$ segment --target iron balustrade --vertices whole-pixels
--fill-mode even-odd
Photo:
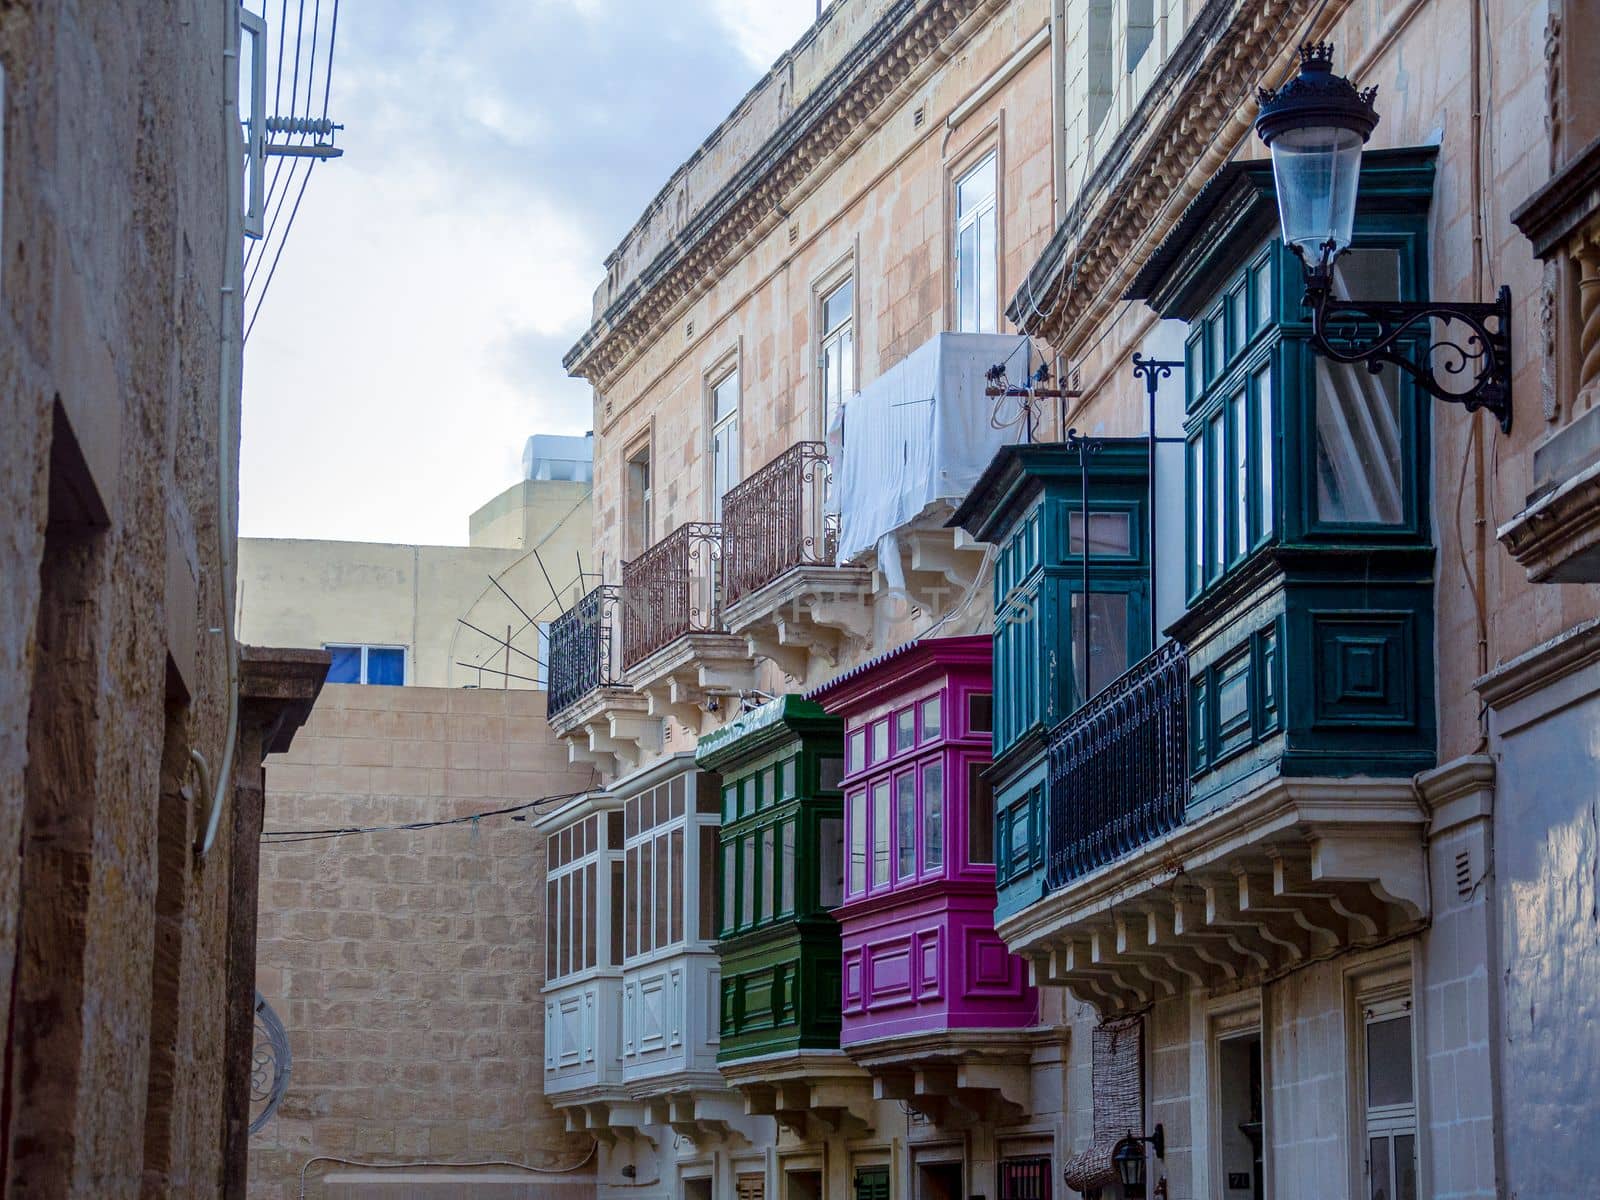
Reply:
[[[1186,652],[1177,642],[1168,642],[1140,661],[1050,732],[1047,888],[1051,891],[1118,859],[1183,823],[1190,794],[1187,741],[1189,675]]]
[[[722,575],[725,604],[732,604],[800,565],[832,565],[837,543],[837,518],[825,512],[831,473],[824,441],[805,441],[796,444],[724,494],[722,506]]]
[[[718,563],[721,553],[721,526],[708,522],[690,522],[678,528],[622,567],[623,665],[626,670],[685,634],[715,630],[718,616]]]
[[[549,681],[548,714],[552,719],[599,688],[617,683],[613,652],[613,637],[619,593],[617,585],[602,584],[578,600],[574,606],[551,622],[547,649]]]

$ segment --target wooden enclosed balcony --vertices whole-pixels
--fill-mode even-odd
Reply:
[[[698,736],[717,697],[735,697],[755,686],[755,666],[742,639],[727,633],[721,622],[721,588],[722,526],[712,522],[690,522],[679,527],[622,568],[622,661],[626,683],[645,698],[648,713],[659,720],[671,717]]]
[[[661,723],[648,715],[647,701],[623,684],[618,657],[617,634],[620,598],[616,585],[599,585],[551,623],[548,648],[549,694],[547,719],[553,730],[567,742],[570,761],[591,763],[604,774],[613,776],[637,767],[642,757],[661,750]]]
[[[1409,779],[1271,777],[1242,793],[1194,809],[1190,791],[1190,671],[1183,648],[1168,642],[1052,731],[1049,748],[1045,897],[1000,923],[999,932],[1013,951],[1031,960],[1037,981],[1065,986],[1104,1014],[1129,1011],[1192,986],[1211,988],[1260,979],[1350,946],[1375,944],[1419,926],[1428,916],[1423,837],[1427,816]]]
[[[815,656],[836,666],[842,646],[850,638],[864,638],[871,633],[871,573],[866,569],[835,566],[839,518],[826,510],[832,475],[825,442],[806,441],[795,444],[728,492],[724,498],[721,542],[724,621],[729,632],[744,636],[751,654],[774,662],[793,679],[804,680]]]

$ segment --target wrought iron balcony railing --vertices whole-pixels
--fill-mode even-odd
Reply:
[[[721,553],[721,528],[717,523],[693,522],[680,526],[633,560],[622,565],[623,665],[626,670],[686,633],[715,630],[718,616],[718,563]]]
[[[1190,792],[1187,743],[1188,663],[1183,646],[1170,641],[1139,662],[1058,725],[1050,735],[1047,888],[1053,890],[1119,858],[1183,823]]]
[[[825,513],[830,474],[826,444],[820,441],[798,442],[725,494],[722,509],[722,574],[725,604],[734,604],[797,566],[832,564],[837,543],[837,517]]]
[[[617,683],[614,665],[613,637],[619,594],[618,586],[602,584],[585,595],[572,608],[551,622],[548,644],[548,715],[553,718],[599,688]]]

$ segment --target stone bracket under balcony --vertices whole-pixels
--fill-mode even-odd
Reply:
[[[888,547],[894,558],[885,558],[883,542],[866,558],[883,590],[892,593],[901,587],[911,603],[931,616],[948,612],[976,583],[983,568],[987,547],[975,541],[965,531],[937,526],[930,528],[915,525],[894,533]]]
[[[753,1059],[722,1065],[720,1069],[730,1085],[744,1095],[744,1111],[750,1116],[769,1116],[802,1141],[820,1141],[833,1136],[864,1137],[873,1134],[874,1096],[871,1077],[842,1053],[831,1051],[801,1051],[791,1054]]]
[[[658,722],[671,718],[697,736],[717,723],[711,716],[713,702],[720,705],[756,688],[756,667],[743,638],[721,632],[691,632],[679,636],[629,669],[624,677],[635,692],[644,698],[649,716]]]
[[[850,1057],[871,1074],[874,1099],[899,1102],[946,1129],[1010,1123],[1025,1119],[1032,1110],[1031,1059],[1036,1036],[1032,1031],[1009,1029],[964,1029],[925,1033],[854,1044],[849,1049]]]
[[[769,583],[724,608],[721,620],[730,633],[743,636],[750,655],[774,662],[790,678],[803,683],[817,658],[836,668],[845,647],[851,640],[865,640],[872,634],[872,572],[862,567],[796,566]]]
[[[1105,867],[1060,888],[1003,923],[1000,935],[1032,964],[1037,982],[1064,986],[1107,1016],[1134,1010],[1193,986],[1218,990],[1252,984],[1351,948],[1381,942],[1420,927],[1430,914],[1423,835],[1427,818],[1409,780],[1278,779],[1225,809],[1200,816]]]
[[[567,743],[569,762],[591,764],[604,775],[613,777],[630,772],[651,756],[660,753],[663,743],[661,721],[650,713],[647,699],[626,688],[601,686],[549,719],[554,732]]]

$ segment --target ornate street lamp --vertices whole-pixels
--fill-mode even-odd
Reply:
[[[1312,346],[1322,355],[1339,363],[1362,363],[1375,374],[1387,362],[1409,373],[1430,395],[1474,409],[1485,408],[1498,418],[1504,431],[1512,428],[1510,288],[1501,286],[1496,302],[1378,302],[1335,296],[1334,264],[1351,243],[1362,150],[1379,120],[1374,104],[1377,88],[1358,91],[1348,79],[1332,72],[1333,47],[1325,43],[1300,47],[1300,72],[1277,90],[1261,89],[1256,130],[1271,152],[1283,240],[1301,260],[1306,276],[1305,305],[1312,311]],[[1408,335],[1434,320],[1463,323],[1467,333],[1461,340],[1432,340],[1420,356],[1410,349]],[[1469,385],[1463,388],[1443,386],[1439,373]]]
[[[1152,1135],[1145,1137],[1135,1136],[1131,1131],[1113,1148],[1112,1161],[1120,1179],[1126,1200],[1142,1200],[1146,1195],[1146,1161],[1144,1144],[1149,1143],[1157,1158],[1164,1159],[1164,1129],[1161,1124],[1157,1124]]]

